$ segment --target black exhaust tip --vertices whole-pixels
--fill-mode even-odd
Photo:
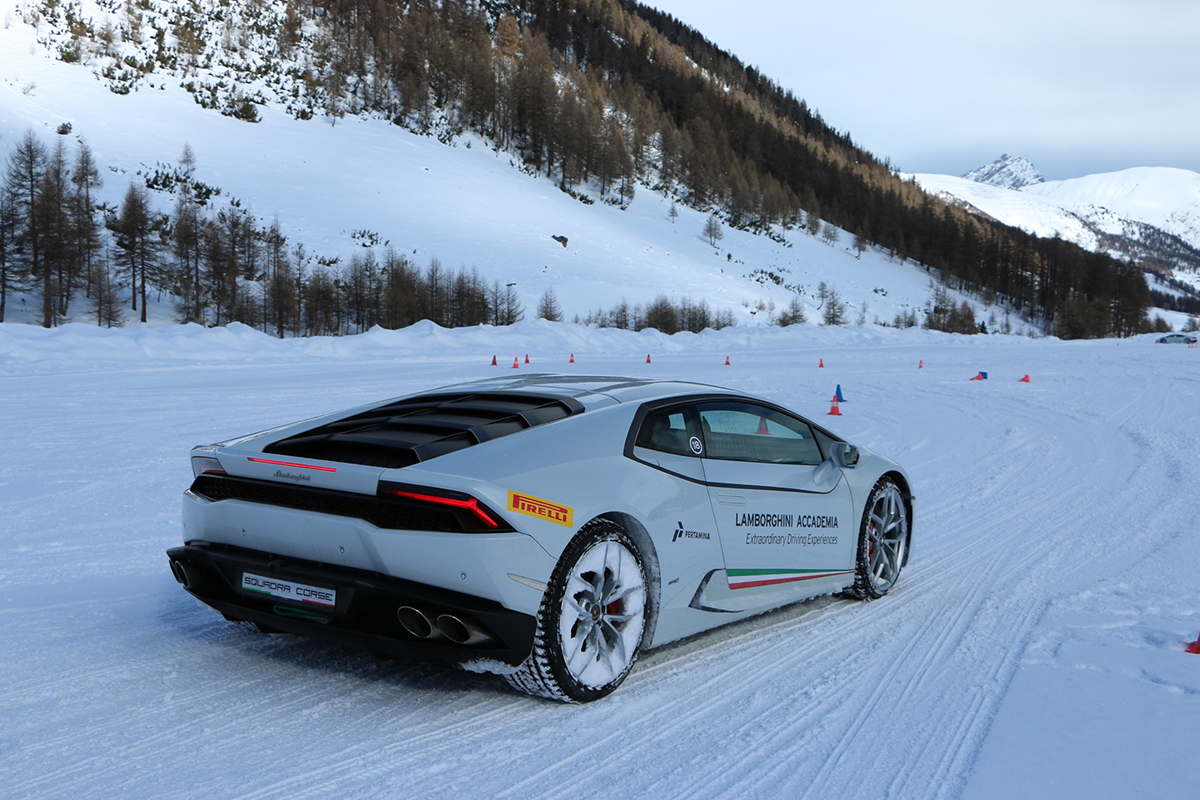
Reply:
[[[189,588],[189,581],[187,573],[181,562],[171,559],[169,563],[173,575],[177,582],[186,588]]]

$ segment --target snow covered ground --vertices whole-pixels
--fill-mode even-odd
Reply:
[[[1139,340],[1074,342],[862,328],[744,328],[676,337],[529,322],[509,328],[444,331],[427,324],[339,339],[276,340],[244,329],[0,326],[0,794],[6,797],[752,797],[839,798],[1186,797],[1200,784],[1195,727],[1200,715],[1200,658],[1183,650],[1200,632],[1200,542],[1196,522],[1200,350]],[[891,596],[869,604],[829,598],[804,603],[646,654],[617,694],[588,706],[564,706],[515,695],[496,678],[371,656],[325,643],[252,634],[199,607],[172,580],[163,551],[180,541],[180,494],[190,481],[188,447],[359,403],[491,374],[526,352],[537,370],[678,377],[739,387],[798,408],[851,439],[899,459],[916,481],[915,545],[909,567]],[[840,418],[824,416],[837,383],[847,399]]]

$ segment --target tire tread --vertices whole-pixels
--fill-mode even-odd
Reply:
[[[600,692],[589,698],[574,697],[556,678],[552,665],[552,655],[549,650],[555,632],[547,627],[547,621],[553,617],[553,604],[559,601],[551,590],[547,590],[540,603],[532,651],[516,671],[504,676],[507,683],[516,690],[529,695],[567,703],[579,703],[605,696],[624,680],[624,676],[606,691]],[[578,542],[609,539],[622,542],[636,554],[636,547],[624,529],[615,522],[602,517],[594,520],[582,527],[556,566],[549,585],[556,586],[564,582],[565,573],[574,567],[574,545]],[[639,654],[635,652],[625,673],[631,670]]]

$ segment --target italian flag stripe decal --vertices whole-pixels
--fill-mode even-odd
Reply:
[[[751,569],[731,569],[726,571],[730,590],[751,588],[850,574],[852,570],[831,571],[825,570]]]

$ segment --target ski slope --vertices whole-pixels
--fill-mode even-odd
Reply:
[[[861,328],[743,328],[674,337],[528,321],[508,329],[441,330],[429,324],[338,339],[274,340],[239,325],[229,329],[0,325],[0,675],[0,794],[6,797],[358,798],[631,797],[953,798],[1190,796],[1200,782],[1194,725],[1200,717],[1200,658],[1183,650],[1200,632],[1200,544],[1196,524],[1200,350],[1139,339],[1078,342]],[[496,373],[527,352],[535,370],[683,378],[734,386],[800,409],[852,440],[894,457],[909,469],[917,496],[912,560],[892,595],[874,603],[820,598],[646,653],[618,693],[589,706],[565,706],[518,696],[496,678],[403,661],[384,661],[327,643],[253,634],[196,605],[171,577],[163,550],[180,542],[180,494],[190,481],[189,447],[369,401]],[[838,383],[846,398],[841,418],[824,416]]]
[[[261,107],[259,123],[247,123],[201,107],[182,86],[198,78],[159,70],[126,95],[114,94],[93,72],[100,62],[64,63],[47,49],[15,0],[0,0],[0,159],[4,160],[30,130],[46,148],[61,140],[73,160],[80,140],[91,148],[104,180],[96,199],[118,209],[129,186],[158,170],[174,171],[187,144],[196,158],[195,179],[222,191],[210,204],[210,214],[236,200],[264,228],[277,220],[290,248],[303,244],[310,273],[317,257],[347,265],[356,254],[382,261],[389,246],[424,270],[434,258],[451,271],[478,269],[486,283],[512,284],[531,318],[544,291],[553,288],[568,320],[620,305],[649,306],[659,294],[731,313],[739,325],[764,325],[799,296],[813,325],[820,319],[819,284],[826,281],[848,303],[847,319],[891,323],[897,314],[922,310],[933,293],[930,274],[914,263],[900,263],[875,246],[856,254],[851,233],[840,231],[835,245],[800,230],[775,231],[776,239],[722,226],[724,237],[713,246],[701,234],[710,212],[676,204],[678,219],[671,218],[672,199],[641,184],[624,209],[601,198],[595,184],[575,187],[591,201],[588,205],[561,191],[554,179],[524,172],[517,158],[468,133],[443,142],[399,127],[386,120],[353,115],[296,120],[277,102]],[[9,303],[6,320],[41,323],[39,299]],[[971,300],[979,320],[1003,321],[1006,309]],[[153,210],[169,214],[177,200],[173,194],[153,191]],[[91,321],[89,302],[79,296],[68,311],[75,321]],[[85,0],[85,16],[99,24],[111,15],[98,4]],[[54,133],[64,123],[72,126],[69,137]],[[1017,331],[1029,328],[1013,314],[1012,325]],[[159,319],[172,320],[168,302]]]

